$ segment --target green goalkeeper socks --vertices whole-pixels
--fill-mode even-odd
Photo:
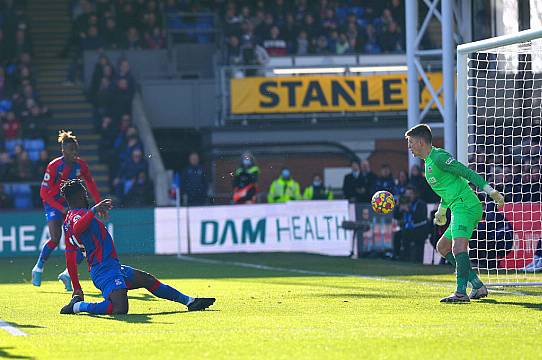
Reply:
[[[472,269],[469,256],[467,252],[463,252],[455,255],[457,265],[456,270],[456,276],[457,286],[456,293],[466,294],[466,291],[469,278],[469,274]]]
[[[481,281],[476,273],[472,268],[470,265],[470,258],[469,260],[469,266],[470,270],[468,276],[468,280],[472,285],[474,289],[478,289],[482,287],[483,285],[482,281]],[[450,251],[449,253],[445,255],[446,260],[455,268],[457,268],[456,260],[452,252]],[[467,258],[468,258],[468,254],[466,252],[462,254],[467,254]]]

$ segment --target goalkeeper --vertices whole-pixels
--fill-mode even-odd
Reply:
[[[483,208],[477,196],[468,183],[470,182],[489,195],[496,203],[499,208],[504,205],[504,198],[499,192],[495,190],[479,175],[456,160],[447,151],[432,146],[432,135],[430,127],[424,124],[420,124],[407,131],[405,135],[410,150],[414,156],[425,161],[425,176],[428,183],[437,195],[442,198],[435,216],[435,224],[441,226],[446,224],[446,212],[449,207],[452,215],[451,222],[448,228],[437,244],[437,250],[451,264],[456,268],[456,275],[457,287],[455,293],[442,299],[441,302],[451,303],[468,302],[472,299],[480,299],[487,296],[488,292],[486,288],[472,268],[468,252],[468,242],[473,232],[482,218]],[[467,285],[470,281],[472,288],[471,295],[467,297]]]

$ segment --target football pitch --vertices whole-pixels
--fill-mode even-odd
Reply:
[[[440,304],[438,299],[453,292],[454,278],[449,266],[428,266],[369,259],[354,260],[303,254],[226,254],[180,259],[162,256],[122,256],[122,262],[150,272],[163,281],[192,296],[212,296],[218,299],[211,309],[203,312],[187,312],[182,305],[155,298],[144,290],[129,291],[130,307],[128,316],[59,315],[60,309],[71,297],[55,279],[64,266],[62,257],[49,259],[44,274],[44,282],[39,289],[28,283],[34,258],[0,259],[0,319],[6,323],[0,330],[0,358],[25,359],[86,359],[253,358],[296,359],[301,358],[402,358],[447,358],[510,359],[539,357],[542,332],[542,294],[539,288],[514,288],[491,292],[488,299],[462,305]],[[100,295],[90,282],[85,267],[80,265],[86,301],[101,301]],[[15,336],[7,330],[24,335]]]

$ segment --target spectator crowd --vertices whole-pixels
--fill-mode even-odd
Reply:
[[[99,147],[99,158],[101,162],[107,165],[110,181],[109,185],[119,202],[126,206],[136,206],[151,205],[153,200],[153,186],[148,174],[148,166],[144,154],[144,149],[137,129],[132,120],[132,103],[135,92],[136,83],[131,71],[129,61],[122,58],[115,67],[106,56],[102,55],[95,66],[92,76],[92,80],[88,95],[94,107],[95,129],[100,134]]]
[[[32,62],[32,43],[29,31],[29,25],[26,13],[26,1],[0,1],[0,150],[0,180],[7,182],[37,182],[41,179],[49,157],[45,149],[47,138],[47,123],[50,116],[49,110],[41,104],[39,95],[35,88],[34,68]],[[13,204],[17,199],[17,204],[32,206],[32,202],[39,201],[32,198],[32,191],[29,185],[17,187],[0,186],[0,205]]]
[[[254,65],[261,61],[263,50],[269,56],[300,55],[386,54],[404,52],[405,46],[404,26],[405,22],[404,3],[400,0],[367,0],[363,1],[347,0],[330,1],[326,0],[315,1],[301,0],[280,0],[268,1],[261,0],[253,2],[239,1],[226,1],[221,8],[225,40],[225,63],[232,65]]]

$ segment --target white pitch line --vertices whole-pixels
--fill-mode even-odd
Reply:
[[[2,329],[14,336],[26,336],[28,335],[24,332],[8,323],[1,320],[0,321],[0,329]]]
[[[275,267],[266,265],[231,261],[207,259],[208,258],[198,258],[190,256],[178,255],[178,258],[182,260],[213,264],[231,265],[240,267],[271,271],[287,272],[308,275],[330,276],[345,277],[352,277],[378,281],[389,282],[408,283],[431,286],[438,287],[446,287],[448,288],[454,285],[434,282],[410,280],[406,279],[397,279],[366,275],[342,273],[319,271],[306,270],[291,268]],[[514,291],[498,290],[491,289],[490,293],[499,293],[512,295],[541,297],[541,296]]]

